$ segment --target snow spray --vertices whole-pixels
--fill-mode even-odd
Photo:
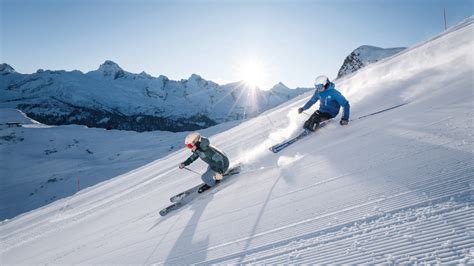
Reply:
[[[279,143],[285,140],[293,137],[302,130],[302,126],[303,122],[308,118],[306,116],[298,114],[297,110],[296,108],[290,110],[287,115],[288,122],[288,126],[284,128],[278,129],[275,131],[270,133],[269,137],[267,138],[271,141],[271,145],[273,145],[277,143]],[[308,115],[307,113],[304,114]]]
[[[260,144],[250,149],[243,151],[240,157],[240,162],[248,165],[253,163],[265,155],[269,153],[268,148],[278,143],[290,138],[294,136],[302,130],[302,125],[304,121],[308,117],[298,114],[296,107],[288,112],[287,116],[288,124],[286,127],[274,130],[273,132],[271,131],[268,137]]]
[[[292,157],[286,156],[280,156],[278,159],[277,163],[278,167],[283,168],[283,167],[287,167],[299,160],[303,158],[304,156],[298,153],[296,155]]]

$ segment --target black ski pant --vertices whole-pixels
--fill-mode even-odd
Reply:
[[[317,130],[317,129],[322,121],[325,121],[333,118],[334,117],[327,113],[321,112],[318,110],[319,111],[315,111],[311,116],[304,124],[303,128],[313,131]]]

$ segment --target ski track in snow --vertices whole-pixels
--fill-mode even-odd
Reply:
[[[460,25],[427,42],[406,50],[391,58],[362,69],[337,83],[337,87],[357,100],[351,101],[354,117],[398,105],[403,98],[407,104],[391,110],[351,122],[349,126],[343,128],[335,122],[273,155],[267,147],[280,137],[295,135],[305,117],[293,115],[294,110],[311,96],[306,94],[260,116],[211,137],[212,143],[226,151],[233,161],[247,161],[240,174],[217,188],[197,197],[182,208],[160,218],[158,211],[169,204],[169,197],[197,184],[200,179],[194,174],[176,169],[177,162],[183,161],[190,154],[180,151],[49,205],[1,223],[0,230],[2,263],[174,264],[359,264],[474,263],[474,131],[473,81],[471,75],[474,69],[472,44],[473,17]],[[353,87],[364,82],[369,75],[374,79],[359,89],[364,96],[356,97]],[[191,166],[198,171],[203,171],[205,165],[198,163]],[[412,74],[407,66],[417,68]],[[447,90],[444,84],[455,84]],[[383,92],[386,97],[381,97],[376,89]],[[416,82],[424,80],[424,87]]]

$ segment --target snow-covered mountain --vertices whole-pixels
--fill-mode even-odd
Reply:
[[[390,48],[386,49],[373,46],[364,45],[359,47],[352,52],[347,56],[338,72],[337,78],[340,78],[346,75],[354,72],[368,65],[379,61],[383,59],[394,55],[406,49],[405,47],[399,48]]]
[[[0,64],[0,75],[6,75],[14,73],[16,73],[14,69],[9,65],[5,63],[1,63],[3,64]]]
[[[1,223],[0,228],[0,255],[3,264],[158,264],[175,265],[208,264],[472,264],[474,259],[474,143],[473,72],[474,18],[472,17],[436,37],[334,82],[351,103],[351,120],[349,125],[342,127],[335,121],[277,154],[267,151],[270,145],[297,134],[307,116],[295,110],[311,97],[311,93],[304,94],[235,127],[210,136],[211,142],[227,153],[233,163],[244,162],[243,171],[218,187],[196,198],[180,209],[164,217],[158,215],[159,210],[168,205],[171,196],[199,183],[199,177],[194,173],[179,169],[175,166],[190,155],[189,150],[180,150],[69,197]],[[198,161],[189,167],[202,173],[206,166]],[[400,107],[376,113],[395,106]]]
[[[206,80],[195,74],[186,80],[174,81],[162,76],[155,78],[144,72],[137,74],[128,72],[112,61],[106,61],[96,70],[85,74],[79,71],[62,71],[40,70],[33,74],[26,75],[18,73],[8,64],[0,64],[0,108],[18,108],[37,121],[51,125],[77,124],[95,127],[141,131],[159,130],[178,131],[201,129],[224,122],[245,118],[253,117],[290,99],[307,91],[309,89],[290,89],[280,83],[275,90],[267,90],[253,89],[241,82],[221,86],[211,81]]]

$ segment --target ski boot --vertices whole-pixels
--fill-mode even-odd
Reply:
[[[202,185],[198,190],[198,193],[202,193],[207,190],[211,188],[212,187],[206,184]]]

